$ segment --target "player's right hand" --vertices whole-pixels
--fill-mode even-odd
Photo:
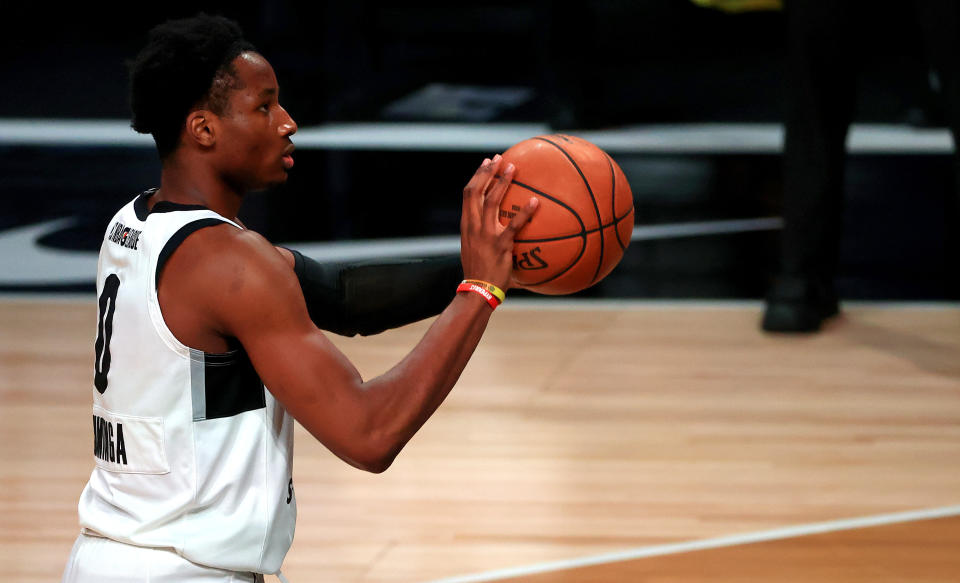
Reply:
[[[539,201],[532,196],[525,206],[512,217],[508,225],[504,226],[499,221],[500,204],[515,175],[516,169],[512,163],[504,164],[502,157],[498,154],[492,160],[486,158],[464,189],[461,225],[461,257],[465,278],[489,282],[505,290],[512,286],[513,248],[515,235],[530,219],[538,207]]]

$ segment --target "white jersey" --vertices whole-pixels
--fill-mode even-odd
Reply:
[[[130,545],[171,548],[190,561],[217,568],[262,573],[277,573],[293,539],[297,507],[292,484],[293,419],[264,387],[242,346],[228,353],[212,354],[190,348],[178,341],[166,326],[157,297],[157,277],[167,258],[190,233],[206,226],[232,222],[203,207],[159,203],[149,212],[145,201],[154,192],[149,190],[121,209],[110,222],[100,251],[97,284],[99,302],[93,399],[94,469],[79,502],[80,526],[87,531]]]

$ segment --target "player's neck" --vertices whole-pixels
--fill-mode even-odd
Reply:
[[[186,165],[171,161],[164,164],[161,175],[161,185],[152,202],[166,201],[189,205],[201,205],[229,219],[236,219],[243,198],[242,194],[226,182],[221,176],[208,166]]]

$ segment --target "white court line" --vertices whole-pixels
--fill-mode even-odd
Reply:
[[[944,507],[808,524],[729,536],[678,543],[657,545],[575,559],[555,561],[434,580],[430,583],[478,583],[582,567],[613,563],[643,558],[742,545],[819,534],[955,516],[960,515],[960,505]]]
[[[503,151],[518,142],[533,136],[554,133],[545,123],[488,123],[357,122],[353,123],[334,123],[301,128],[292,140],[301,149],[490,152]],[[683,154],[780,154],[783,149],[783,125],[773,123],[702,123],[698,124],[662,124],[634,125],[597,130],[572,130],[565,132],[582,137],[613,153]],[[66,119],[0,118],[0,145],[133,147],[154,148],[153,140],[148,136],[135,133],[125,119]],[[949,154],[954,150],[951,134],[944,128],[919,128],[903,125],[881,124],[852,124],[847,139],[847,150],[854,154],[910,153],[915,154]]]

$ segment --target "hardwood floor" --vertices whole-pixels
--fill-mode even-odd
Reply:
[[[298,532],[283,571],[291,582],[412,582],[658,544],[700,539],[806,523],[959,504],[960,495],[960,308],[855,307],[815,337],[776,337],[759,333],[757,305],[631,304],[582,306],[576,310],[509,301],[494,317],[482,344],[450,397],[385,474],[369,475],[344,465],[298,427],[294,472],[299,506]],[[84,301],[0,300],[0,540],[1,582],[57,581],[76,532],[76,501],[91,468],[89,414],[96,304]],[[877,575],[879,569],[846,558],[853,547],[870,547],[909,572],[922,567],[922,581],[960,580],[956,560],[945,558],[942,539],[956,544],[957,520],[944,518],[917,535],[922,523],[845,534],[835,543],[797,538],[792,544],[754,544],[706,571],[699,554],[633,561],[640,566],[621,578],[573,570],[563,579],[541,576],[531,581],[693,581],[736,566],[748,581],[762,568],[783,568],[764,580],[856,581]],[[429,323],[420,323],[375,337],[334,340],[366,376],[382,373],[411,349]],[[813,568],[805,579],[792,564]],[[932,572],[940,564],[948,575]]]
[[[911,582],[950,583],[960,579],[960,555],[956,551],[960,542],[960,517],[945,518],[851,530],[642,559],[581,567],[501,580],[505,583],[609,583],[640,580],[646,583],[756,582],[804,583],[814,581],[824,583],[903,583]]]

